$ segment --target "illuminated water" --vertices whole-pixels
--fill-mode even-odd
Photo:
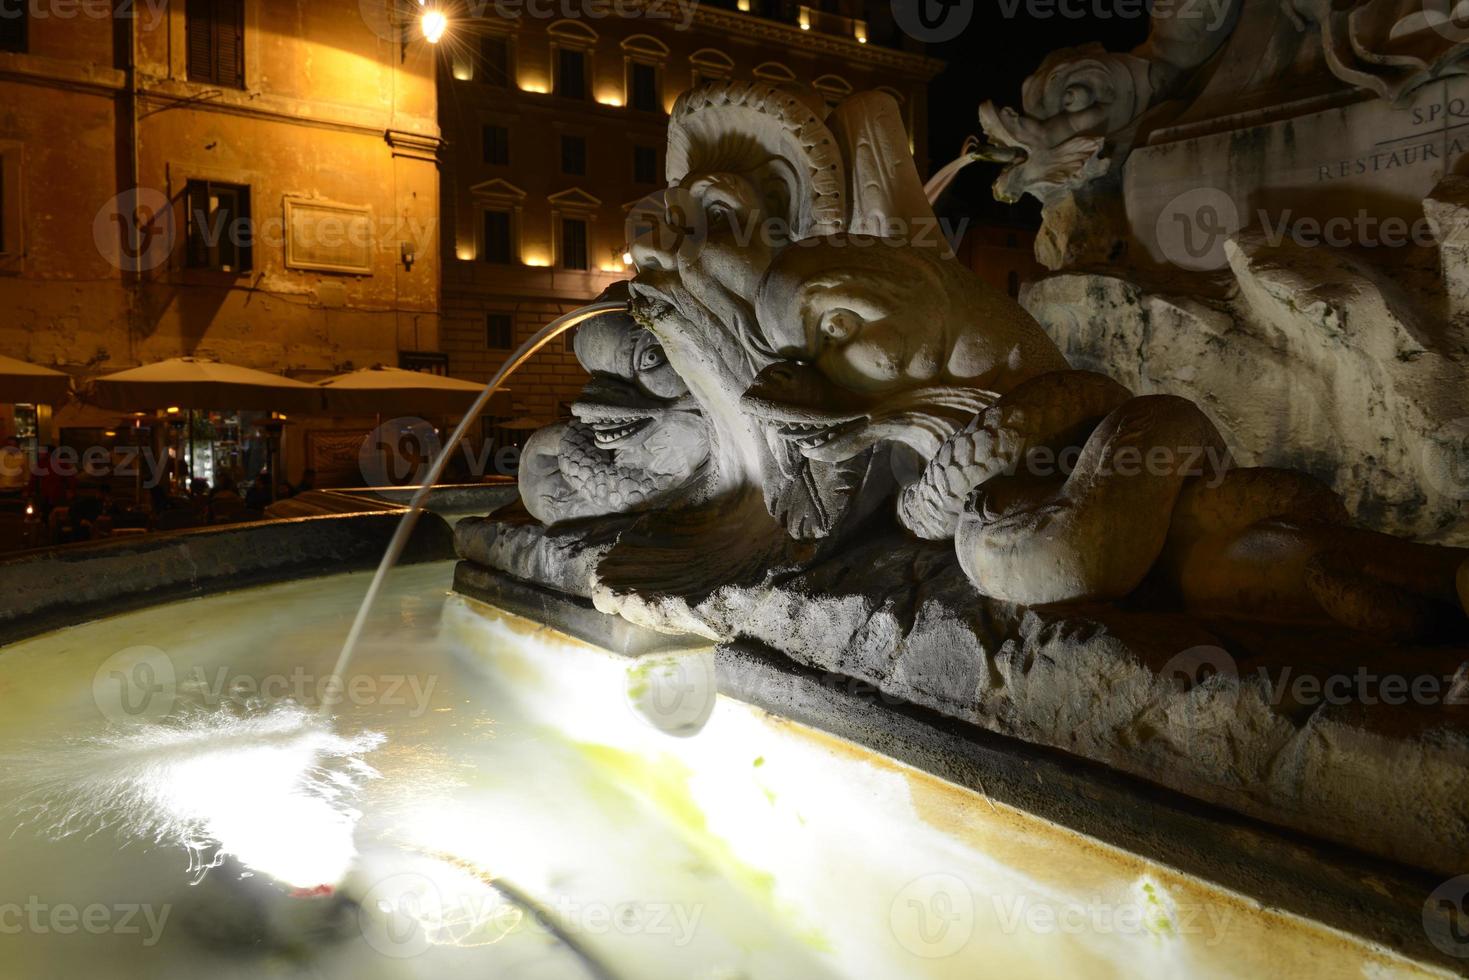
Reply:
[[[0,972],[4,977],[642,978],[685,980],[962,977],[1417,976],[1423,972],[1391,955],[1250,903],[733,701],[710,698],[708,664],[698,654],[634,664],[446,593],[449,565],[399,568],[382,591],[327,725],[315,712],[367,581],[360,573],[179,603],[66,630],[0,649],[0,749],[6,808],[0,818]]]

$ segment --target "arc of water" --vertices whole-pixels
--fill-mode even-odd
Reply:
[[[424,509],[425,502],[440,478],[450,457],[466,434],[471,423],[478,418],[490,399],[510,375],[552,339],[579,323],[598,315],[627,308],[624,301],[606,300],[584,306],[554,319],[525,342],[507,359],[463,417],[434,460],[424,481],[411,498],[369,586],[342,647],[331,676],[332,685],[340,685],[364,629],[372,608],[388,574],[399,558]],[[322,715],[330,714],[330,704],[322,704]]]

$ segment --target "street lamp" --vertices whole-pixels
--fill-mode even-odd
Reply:
[[[448,26],[448,20],[443,11],[435,7],[426,7],[420,17],[420,26],[424,37],[430,44],[437,44],[443,36]]]

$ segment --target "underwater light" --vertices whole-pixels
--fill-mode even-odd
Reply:
[[[113,830],[119,837],[181,845],[189,854],[191,870],[200,875],[230,858],[291,888],[327,894],[343,880],[357,856],[353,835],[361,813],[352,805],[360,785],[378,774],[360,758],[384,741],[378,733],[341,736],[312,712],[290,703],[240,712],[229,710],[197,714],[166,724],[141,725],[67,746],[64,757],[48,751],[35,759],[5,758],[4,770],[12,775],[5,785],[29,813],[43,816],[42,831],[55,838]]]

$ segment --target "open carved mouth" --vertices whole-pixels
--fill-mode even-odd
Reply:
[[[808,422],[789,420],[766,420],[766,424],[774,430],[778,435],[803,453],[814,451],[861,426],[863,419],[850,419],[834,423],[828,422]]]
[[[652,416],[644,415],[602,418],[584,421],[592,429],[596,445],[600,448],[616,448],[647,427],[653,420]]]

